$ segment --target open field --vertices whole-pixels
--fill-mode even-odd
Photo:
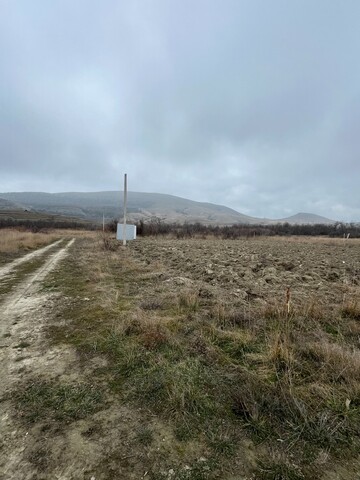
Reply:
[[[74,244],[59,244],[53,253],[45,254],[42,262],[56,265],[37,277],[37,288],[33,287],[26,306],[22,288],[42,269],[38,264],[19,274],[8,298],[0,299],[7,308],[1,362],[7,366],[0,406],[3,410],[0,469],[8,479],[159,479],[184,480],[216,479],[237,480],[359,479],[360,465],[360,241],[319,239],[269,238],[238,240],[140,238],[124,249],[112,239],[93,235],[78,237]],[[9,302],[16,297],[19,304]]]

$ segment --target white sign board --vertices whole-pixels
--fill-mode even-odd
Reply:
[[[136,238],[136,225],[127,224],[125,232],[126,232],[126,240],[135,240]],[[123,224],[119,223],[117,225],[117,234],[116,236],[117,240],[123,240]]]

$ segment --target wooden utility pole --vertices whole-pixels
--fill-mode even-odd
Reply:
[[[127,204],[127,174],[124,174],[124,206],[123,229],[123,246],[126,246],[126,222]]]

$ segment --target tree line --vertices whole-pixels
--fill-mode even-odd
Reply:
[[[360,238],[360,224],[351,223],[347,224],[338,222],[333,224],[296,224],[282,223],[267,225],[236,224],[229,226],[207,225],[199,223],[187,223],[183,224],[171,223],[167,223],[158,218],[155,218],[148,222],[140,221],[136,223],[138,236],[172,236],[176,238],[187,238],[212,236],[227,239],[234,239],[242,237],[248,238],[262,236],[319,236]],[[107,225],[108,230],[115,232],[118,221],[114,220]]]
[[[0,229],[5,228],[18,228],[20,227],[33,232],[38,232],[42,230],[51,229],[64,229],[87,230],[95,230],[99,228],[99,225],[95,224],[89,224],[82,222],[78,222],[75,220],[71,220],[63,219],[65,220],[53,219],[38,219],[34,220],[26,219],[0,218]]]
[[[204,238],[211,236],[226,239],[246,238],[264,236],[316,236],[360,238],[360,224],[351,223],[347,224],[339,222],[332,224],[296,224],[282,223],[267,225],[260,225],[238,224],[224,226],[214,225],[206,225],[199,223],[186,223],[182,224],[174,223],[168,223],[156,217],[148,221],[142,221],[136,222],[138,236],[171,236],[175,238]],[[101,230],[103,226],[98,223],[87,223],[66,219],[30,219],[0,218],[0,228],[15,228],[20,227],[35,232],[49,228],[58,229]],[[106,224],[106,230],[112,232],[116,232],[118,220],[114,219]]]

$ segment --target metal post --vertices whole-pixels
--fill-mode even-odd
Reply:
[[[124,209],[123,228],[123,246],[126,246],[126,226],[127,200],[127,174],[124,174]]]
[[[103,233],[105,230],[105,221],[104,212],[103,215]]]

